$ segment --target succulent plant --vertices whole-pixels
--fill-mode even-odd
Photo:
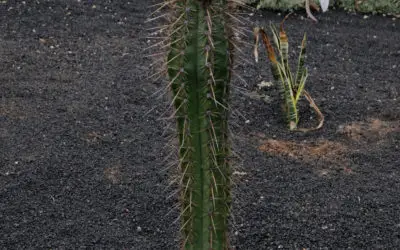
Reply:
[[[283,23],[288,16],[281,22],[279,33],[274,24],[270,26],[273,36],[273,40],[277,51],[279,52],[277,57],[274,48],[267,34],[263,28],[256,27],[255,30],[256,44],[254,52],[256,60],[258,62],[258,51],[259,35],[261,35],[264,44],[267,51],[268,58],[271,63],[271,70],[274,80],[281,82],[284,105],[284,110],[286,114],[289,127],[290,130],[296,130],[307,131],[321,128],[323,124],[324,118],[322,114],[307,91],[304,89],[308,74],[307,69],[305,66],[306,42],[306,34],[304,34],[299,55],[297,70],[295,74],[292,73],[289,63],[289,46],[288,37],[283,27]],[[303,95],[310,103],[310,105],[317,113],[319,120],[319,124],[317,127],[310,129],[299,129],[298,126],[299,119],[298,102]]]
[[[172,95],[173,113],[177,126],[177,134],[179,141],[179,157],[180,181],[181,190],[180,194],[182,245],[182,249],[229,249],[228,231],[228,220],[230,216],[231,188],[230,139],[228,133],[229,97],[234,44],[233,24],[235,19],[232,12],[241,0],[169,0],[161,5],[160,9],[166,6],[170,7],[172,16],[169,20],[168,28],[169,48],[166,63],[169,80],[168,87]]]

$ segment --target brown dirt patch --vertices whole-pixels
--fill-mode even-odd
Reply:
[[[289,141],[275,140],[269,139],[271,140],[265,140],[261,146],[259,146],[259,150],[273,155],[283,156],[287,156],[291,158],[303,161],[309,163],[317,161],[321,161],[333,163],[336,162],[341,162],[343,165],[343,156],[348,150],[347,146],[337,142],[327,141],[329,140],[323,140],[315,142],[302,142],[298,143]]]
[[[97,144],[102,140],[103,136],[101,133],[95,131],[91,131],[93,132],[90,132],[84,135],[83,141],[84,139],[87,143],[92,144]]]
[[[389,134],[393,132],[400,131],[400,121],[383,121],[379,119],[371,119],[366,122],[354,122],[344,126],[340,126],[338,132],[339,133],[344,135],[352,140],[362,143],[365,142],[378,141],[383,139]]]
[[[111,167],[107,168],[104,169],[104,177],[113,184],[117,184],[121,182],[122,179],[121,168],[120,164],[118,164]]]
[[[320,175],[326,175],[326,166],[341,166],[345,172],[351,172],[351,160],[347,155],[368,145],[368,149],[377,150],[377,147],[383,143],[389,134],[400,131],[400,121],[383,121],[379,119],[369,119],[368,121],[362,122],[355,122],[345,125],[339,126],[338,133],[343,135],[354,143],[342,143],[334,141],[324,140],[295,142],[293,141],[275,140],[271,139],[265,140],[265,135],[255,134],[257,137],[262,138],[261,144],[258,149],[263,152],[276,156],[287,157],[311,164],[315,164],[323,169]]]
[[[21,106],[18,102],[19,101],[11,101],[5,102],[7,101],[2,101],[0,107],[0,116],[4,116],[9,117],[13,119],[17,119],[21,120],[25,118],[26,116],[26,114]]]

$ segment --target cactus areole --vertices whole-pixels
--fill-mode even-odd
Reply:
[[[182,249],[204,250],[217,249],[229,249],[228,240],[228,222],[231,199],[231,170],[229,161],[230,149],[228,134],[228,117],[229,85],[231,74],[232,53],[230,12],[234,7],[234,0],[176,0],[171,2],[174,17],[171,21],[170,40],[170,48],[167,60],[169,82],[175,109],[174,113],[177,123],[177,131],[179,139],[179,151],[181,178],[181,215]]]

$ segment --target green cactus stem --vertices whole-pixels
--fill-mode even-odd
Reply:
[[[232,57],[231,28],[231,16],[229,12],[233,9],[235,0],[176,0],[172,2],[174,17],[171,21],[170,48],[167,60],[169,83],[173,96],[174,113],[177,123],[177,130],[179,141],[179,152],[181,176],[181,215],[182,249],[192,249],[196,250],[205,249],[228,249],[228,220],[230,211],[231,195],[231,167],[229,162],[230,150],[228,131],[229,99]]]

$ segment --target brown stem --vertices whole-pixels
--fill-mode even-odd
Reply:
[[[317,114],[319,122],[319,123],[316,127],[312,128],[307,128],[309,129],[303,128],[296,129],[296,131],[306,132],[320,129],[323,125],[324,121],[324,117],[322,113],[319,109],[310,95],[306,90],[303,90],[304,95],[309,102],[311,107],[314,109]]]
[[[305,5],[307,16],[315,22],[319,22],[318,21],[313,15],[311,12],[310,8],[310,4],[309,0],[306,0],[305,3]]]

